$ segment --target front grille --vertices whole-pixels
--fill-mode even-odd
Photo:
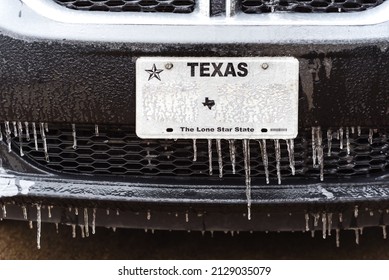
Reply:
[[[193,12],[195,5],[195,0],[53,0],[57,3],[71,9],[87,11],[95,11],[118,12],[155,12],[178,13],[189,13]]]
[[[241,8],[244,13],[257,14],[276,12],[278,11],[283,12],[308,13],[315,13],[320,12],[324,13],[355,12],[363,11],[377,6],[383,3],[386,0],[335,0],[337,1],[329,0],[242,0],[241,4]]]
[[[35,150],[35,144],[31,127],[29,132],[31,140],[27,141],[24,129],[22,136],[22,149],[25,154],[24,158],[36,166],[54,172],[61,172],[71,174],[117,175],[125,176],[168,176],[201,177],[209,176],[209,165],[208,144],[207,140],[197,140],[197,160],[193,161],[194,153],[192,140],[141,140],[134,134],[134,127],[125,127],[99,126],[99,135],[95,135],[95,127],[91,125],[77,125],[73,132],[72,125],[49,125],[46,133],[49,161],[45,160],[42,138],[38,136],[38,151]],[[361,128],[359,137],[357,128],[345,128],[341,134],[334,132],[330,134],[333,138],[332,142],[331,155],[328,155],[328,143],[326,131],[322,131],[324,155],[324,177],[337,177],[378,175],[389,171],[389,142],[386,136],[389,129],[376,131]],[[299,135],[294,142],[294,153],[296,177],[318,178],[320,174],[319,168],[313,167],[312,152],[311,129],[299,131]],[[223,167],[223,175],[227,177],[241,177],[245,175],[242,147],[242,141],[236,139],[236,174],[232,174],[232,166],[230,160],[229,145],[227,140],[221,140]],[[258,141],[250,140],[251,162],[251,177],[265,177],[265,172]],[[282,178],[292,176],[286,142],[280,139],[281,157],[280,162]],[[270,177],[275,179],[277,175],[275,149],[273,140],[267,140],[267,152],[269,159],[269,167]],[[219,177],[218,158],[215,139],[212,143],[212,155],[213,177]],[[15,153],[19,153],[20,147],[20,138],[12,135],[12,147]],[[74,144],[74,132],[77,136]],[[341,139],[343,146],[341,150]],[[76,149],[72,148],[76,144]]]

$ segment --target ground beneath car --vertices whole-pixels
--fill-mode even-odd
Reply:
[[[117,229],[114,233],[112,229],[96,228],[96,234],[86,238],[82,238],[78,227],[77,237],[72,239],[72,229],[68,226],[59,226],[59,234],[57,234],[54,224],[42,224],[42,231],[41,250],[36,250],[36,226],[32,231],[26,222],[2,221],[0,225],[0,259],[389,259],[389,240],[382,240],[382,232],[380,228],[365,229],[360,239],[360,245],[356,245],[354,231],[341,231],[341,248],[336,248],[334,234],[323,241],[320,232],[316,232],[315,238],[311,238],[311,233],[254,233],[242,232],[233,236],[229,233],[215,232],[213,238],[208,231],[204,236],[199,232],[178,232],[156,231],[153,235],[150,230],[147,234],[142,230]]]

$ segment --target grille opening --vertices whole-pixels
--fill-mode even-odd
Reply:
[[[39,150],[36,151],[32,132],[30,129],[30,141],[27,142],[24,129],[22,147],[25,154],[24,158],[34,165],[53,173],[134,176],[209,177],[208,152],[208,141],[201,139],[197,139],[197,160],[193,161],[193,140],[143,140],[136,137],[134,127],[126,126],[99,126],[99,136],[94,135],[94,125],[77,125],[77,149],[73,149],[73,139],[71,125],[49,125],[49,130],[46,134],[49,157],[50,161],[46,163],[42,139],[38,137]],[[350,154],[347,153],[346,142],[346,136],[343,140],[343,149],[340,149],[340,141],[333,135],[331,156],[328,155],[328,141],[323,130],[324,166],[324,178],[339,178],[357,176],[365,176],[385,174],[389,169],[389,142],[386,136],[389,129],[382,129],[373,135],[372,145],[369,141],[369,129],[362,127],[362,133],[359,137],[356,132],[350,134]],[[296,177],[318,179],[320,175],[320,170],[313,167],[312,156],[311,129],[300,130],[294,146]],[[230,159],[229,148],[227,140],[222,141],[223,177],[245,177],[242,144],[240,140],[236,140],[236,174],[233,174]],[[250,140],[251,163],[251,177],[265,178],[265,173],[258,141]],[[286,142],[280,139],[281,155],[281,173],[284,178],[292,176]],[[273,141],[267,139],[267,149],[269,165],[270,178],[276,178],[276,159]],[[212,144],[212,153],[213,177],[218,177],[218,157],[215,140]],[[12,147],[15,153],[19,153],[20,144],[19,139],[12,134]]]

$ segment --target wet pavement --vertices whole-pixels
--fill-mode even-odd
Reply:
[[[60,225],[58,235],[54,224],[42,224],[41,250],[36,249],[36,222],[31,230],[27,222],[3,221],[0,224],[0,259],[389,259],[389,240],[383,240],[382,228],[365,228],[360,239],[360,245],[355,245],[355,231],[342,231],[340,235],[340,248],[336,248],[335,232],[325,240],[319,231],[313,239],[310,233],[255,233],[251,234],[247,232],[235,233],[233,237],[231,233],[215,232],[213,238],[208,231],[204,236],[199,232],[180,232],[158,231],[146,233],[142,230],[117,229],[114,233],[112,229],[96,228],[96,234],[84,239],[80,234],[80,228],[77,228],[77,237],[72,239],[72,227]]]

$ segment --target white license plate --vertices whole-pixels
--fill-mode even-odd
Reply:
[[[209,57],[143,57],[136,60],[136,133],[140,138],[185,139],[289,139],[297,137],[298,128],[298,60],[290,57],[225,57],[221,58]]]

